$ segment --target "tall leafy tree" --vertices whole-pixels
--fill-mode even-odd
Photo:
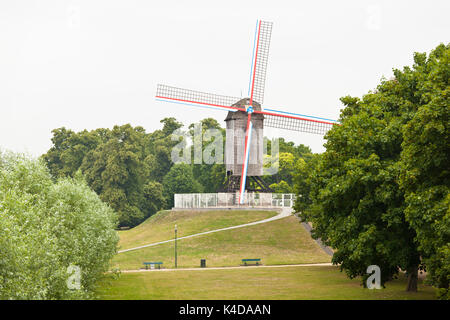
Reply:
[[[295,158],[304,158],[306,161],[310,157],[312,153],[310,148],[309,147],[302,144],[296,145],[295,144],[295,143],[291,141],[286,141],[284,138],[280,137],[278,138],[279,152],[282,153],[289,153],[293,154]],[[270,139],[266,142],[268,143],[268,148],[270,154],[271,143]]]
[[[195,179],[192,171],[192,167],[188,164],[181,163],[181,164],[174,164],[163,180],[164,190],[169,207],[173,207],[174,203],[174,194],[179,193],[195,193],[202,192],[202,187]]]
[[[110,133],[110,137],[108,141],[89,153],[84,160],[81,169],[85,175],[88,183],[100,196],[102,200],[106,202],[119,213],[119,221],[121,226],[133,226],[141,222],[145,217],[145,199],[143,191],[147,171],[143,162],[145,146],[145,133],[141,127],[133,128],[129,125],[115,126]]]
[[[63,127],[52,131],[53,135],[52,140],[53,145],[47,153],[43,155],[43,159],[46,163],[54,177],[59,177],[72,176],[78,169],[81,165],[84,158],[89,151],[93,150],[103,141],[105,137],[102,131],[98,130],[89,132],[86,130],[76,133]]]
[[[0,299],[85,299],[94,297],[95,284],[108,269],[110,260],[116,252],[118,237],[115,229],[117,217],[114,211],[104,203],[99,198],[86,184],[81,176],[75,175],[75,178],[64,178],[54,182],[43,162],[15,154],[0,154]],[[79,290],[71,290],[67,284],[70,275],[67,270],[71,265],[80,269]]]
[[[275,162],[274,165],[278,167],[278,172],[270,178],[275,183],[270,184],[270,188],[275,192],[280,193],[292,193],[293,190],[292,185],[292,178],[295,171],[295,158],[293,154],[288,152],[281,152],[278,154],[278,158]]]
[[[312,177],[312,205],[303,213],[303,217],[313,222],[315,237],[319,237],[336,250],[332,260],[351,277],[363,276],[363,282],[367,276],[366,270],[369,265],[375,264],[381,268],[383,283],[397,275],[399,269],[406,270],[408,277],[407,291],[416,291],[418,269],[421,264],[420,253],[417,241],[418,228],[414,228],[413,213],[406,215],[407,207],[405,191],[399,184],[402,167],[401,157],[404,128],[421,107],[430,100],[420,92],[426,87],[432,92],[439,94],[422,80],[435,76],[440,77],[434,69],[424,67],[424,55],[416,55],[414,68],[405,67],[403,71],[394,70],[395,79],[383,81],[374,92],[370,92],[361,99],[349,97],[342,98],[345,108],[341,114],[341,126],[335,126],[327,135],[326,151]]]
[[[286,193],[290,193],[294,192],[295,188],[293,179],[297,171],[297,167],[300,160],[306,163],[310,161],[313,156],[310,148],[302,144],[296,145],[291,141],[287,141],[283,138],[278,138],[278,143],[279,153],[275,154],[272,154],[272,141],[264,137],[265,143],[267,146],[267,154],[264,163],[265,167],[273,166],[278,169],[276,173],[272,175],[268,175],[264,177],[265,180],[275,192]]]
[[[181,128],[183,124],[177,121],[174,117],[169,118],[165,118],[160,121],[163,125],[162,130],[157,130],[150,134],[148,138],[149,144],[149,153],[153,155],[151,171],[150,173],[153,180],[162,181],[163,177],[168,173],[173,163],[171,157],[172,148],[179,143],[179,141],[172,139],[172,135],[176,130]]]
[[[427,270],[427,279],[438,288],[442,298],[450,299],[449,287],[450,281],[450,166],[450,91],[449,87],[450,69],[450,46],[440,45],[428,57],[424,54],[416,54],[413,69],[405,68],[404,72],[397,72],[397,85],[402,90],[410,93],[416,102],[416,111],[411,119],[403,129],[403,135],[404,139],[402,144],[400,185],[405,191],[406,207],[405,211],[406,219],[416,232],[420,250],[425,262]]]
[[[215,141],[216,137],[207,135],[207,130],[215,130],[222,138],[222,142],[220,147],[224,150],[226,136],[225,131],[215,119],[211,118],[205,118],[198,123],[189,125],[189,132],[193,140],[192,157],[191,155],[194,178],[202,185],[204,192],[213,193],[218,191],[223,184],[226,174],[223,156],[224,152],[222,155],[221,163],[206,163],[205,156],[210,156],[214,158],[216,150],[213,150],[212,154],[206,154],[208,146],[212,145],[221,141]],[[195,156],[194,154],[195,150],[200,150],[202,157],[202,164],[195,163]],[[195,132],[195,127],[196,125],[200,128],[199,132]]]
[[[167,201],[164,195],[164,189],[163,184],[155,181],[149,181],[144,185],[143,192],[145,199],[145,208],[144,212],[146,212],[145,218],[155,213],[163,208],[167,207]]]
[[[315,173],[320,162],[320,154],[313,154],[307,163],[302,157],[296,162],[295,167],[295,171],[293,174],[293,192],[297,195],[297,199],[295,202],[294,208],[296,212],[304,212],[312,205],[311,191],[313,183],[313,177]]]

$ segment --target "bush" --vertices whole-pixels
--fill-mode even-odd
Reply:
[[[25,156],[10,153],[0,154],[0,299],[85,299],[92,298],[95,284],[99,278],[108,268],[110,259],[116,252],[118,237],[114,230],[117,220],[116,214],[91,191],[81,177],[63,179],[53,182],[48,171],[42,162]],[[80,267],[80,290],[69,289],[67,282],[70,276],[68,269],[70,265]]]

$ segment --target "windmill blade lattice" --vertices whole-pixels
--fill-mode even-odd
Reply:
[[[241,98],[234,97],[214,94],[191,90],[174,87],[160,84],[158,84],[157,89],[156,98],[181,102],[190,103],[208,106],[245,111],[244,109],[232,107],[230,106],[240,100]]]
[[[258,26],[257,33],[257,37],[256,50],[254,58],[253,75],[251,86],[251,94],[250,92],[251,101],[255,101],[262,105],[263,104],[267,65],[268,60],[270,43],[273,22],[259,21]]]
[[[264,125],[270,127],[289,130],[310,133],[324,135],[337,123],[333,123],[322,121],[309,119],[305,119],[294,117],[278,115],[262,112],[265,116]]]

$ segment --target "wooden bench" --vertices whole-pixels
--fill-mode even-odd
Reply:
[[[161,264],[162,266],[163,262],[143,262],[143,265],[144,263],[146,269],[148,270],[148,266],[150,265],[151,269],[154,269],[156,265],[158,269],[161,269]],[[153,268],[152,266],[153,264]]]
[[[248,262],[255,262],[255,265],[260,265],[260,263],[261,259],[259,258],[255,258],[257,259],[242,259],[242,264],[245,266],[249,265],[248,264]]]

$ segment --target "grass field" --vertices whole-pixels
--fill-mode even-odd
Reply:
[[[409,293],[405,291],[406,281],[404,274],[398,279],[386,284],[386,289],[374,290],[364,289],[358,279],[349,279],[334,266],[318,266],[316,267],[243,268],[223,270],[200,270],[190,271],[186,270],[127,273],[122,273],[118,280],[113,280],[110,276],[101,283],[98,292],[100,299],[168,299],[172,300],[183,299],[240,299],[244,300],[261,299],[277,300],[282,299],[421,299],[435,299],[435,289],[419,281],[418,293]]]
[[[178,237],[186,236],[193,234],[232,226],[252,222],[269,218],[277,214],[277,212],[260,210],[262,211],[227,210],[229,211],[162,211],[152,216],[141,224],[132,229],[118,232],[120,237],[119,250],[131,248],[150,243],[173,239],[174,237],[174,227],[177,223],[178,231]]]
[[[294,216],[288,217],[261,224],[184,239],[178,241],[178,267],[199,267],[201,259],[206,259],[207,266],[238,266],[243,258],[261,258],[264,265],[311,263],[330,262],[330,257],[320,248]],[[152,247],[121,253],[115,256],[112,263],[113,267],[123,270],[138,269],[142,267],[143,261],[162,261],[165,268],[174,268],[174,241]]]

